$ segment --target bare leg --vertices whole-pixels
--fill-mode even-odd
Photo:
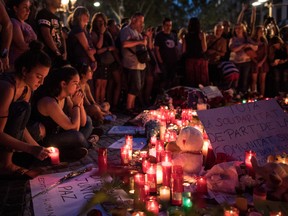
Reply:
[[[132,109],[134,108],[135,104],[135,100],[136,96],[131,94],[128,94],[127,97],[126,108],[127,110]]]
[[[259,83],[261,97],[262,96],[266,95],[265,94],[265,87],[266,77],[266,73],[261,73],[259,77]]]

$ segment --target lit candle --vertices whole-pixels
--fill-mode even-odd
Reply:
[[[125,138],[125,144],[129,146],[130,148],[130,145],[132,149],[133,145],[133,136],[131,135],[126,135]]]
[[[172,205],[181,206],[182,204],[182,194],[184,190],[183,183],[183,174],[178,174],[174,173],[176,174],[172,174],[171,189],[172,196],[172,200],[171,201]]]
[[[152,213],[156,215],[158,215],[159,211],[159,205],[157,201],[155,200],[147,200],[146,203],[146,209],[147,211]]]
[[[148,154],[147,151],[140,151],[140,156],[142,160],[145,160],[146,159]]]
[[[172,163],[170,162],[165,162],[167,161],[163,162],[162,163],[162,171],[163,177],[162,182],[163,186],[167,186],[170,187],[171,175],[171,171]]]
[[[60,163],[59,153],[59,149],[54,147],[50,147],[49,149],[50,153],[49,151],[49,156],[51,160],[51,164],[56,165]]]
[[[256,157],[256,153],[255,152],[250,150],[251,151],[245,151],[245,164],[248,171],[248,173],[250,176],[254,176],[255,174],[252,166],[251,159],[253,156]]]
[[[161,161],[164,162],[171,162],[172,160],[172,152],[170,151],[166,151],[168,150],[162,152]]]
[[[183,192],[182,195],[182,205],[185,211],[189,211],[192,207],[193,205],[192,201],[191,192]]]
[[[145,182],[145,175],[140,173],[138,173],[134,175],[134,185],[137,186],[144,186]]]
[[[196,185],[197,185],[196,189],[197,193],[206,194],[207,192],[207,181],[205,177],[202,176],[198,178],[197,181]]]
[[[122,165],[128,165],[129,163],[129,149],[126,148],[126,146],[122,146],[121,149],[121,161]]]
[[[157,180],[157,184],[162,184],[163,180],[163,173],[161,163],[158,163],[157,166],[156,176]]]
[[[152,136],[150,139],[150,143],[153,145],[156,145],[157,139],[157,137],[156,136]]]
[[[150,163],[150,165],[147,170],[147,182],[149,185],[150,189],[150,193],[154,193],[157,192],[157,185],[156,170],[156,166],[157,168],[156,164],[152,163]]]
[[[210,141],[208,139],[204,139],[202,150],[202,153],[204,157],[204,163],[205,165],[207,160],[208,150],[210,145]]]
[[[166,202],[170,202],[170,187],[166,186],[161,186],[159,189],[160,199],[161,201]]]
[[[233,207],[228,207],[230,208],[224,209],[224,216],[239,216],[239,210],[237,208]]]
[[[98,151],[98,165],[99,173],[103,173],[106,172],[107,168],[107,148],[99,148]]]

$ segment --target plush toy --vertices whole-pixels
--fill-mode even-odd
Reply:
[[[279,200],[286,201],[288,201],[288,165],[283,163],[269,162],[265,164],[265,165],[261,167],[259,166],[255,157],[252,157],[251,162],[256,174],[256,178],[258,174],[258,176],[262,177],[272,198]]]
[[[184,127],[180,132],[177,138],[176,142],[176,146],[174,149],[178,151],[174,151],[173,158],[173,164],[176,165],[182,165],[184,173],[189,174],[199,174],[202,168],[203,160],[202,150],[203,144],[203,138],[202,133],[198,130],[192,127]]]

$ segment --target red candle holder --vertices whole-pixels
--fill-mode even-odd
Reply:
[[[124,165],[128,165],[129,163],[129,150],[126,146],[122,146],[124,147],[121,147],[121,164]]]
[[[150,193],[154,193],[157,192],[157,179],[156,175],[157,165],[158,164],[150,163],[150,165],[147,170],[147,182],[149,185],[150,189]]]
[[[145,175],[140,173],[138,173],[134,175],[134,184],[136,187],[139,186],[144,186],[145,182]]]
[[[126,135],[125,138],[125,145],[129,146],[129,148],[130,146],[132,150],[133,146],[133,136],[131,135]]]
[[[172,174],[171,189],[172,195],[172,199],[171,201],[172,205],[181,206],[182,204],[182,194],[184,190],[183,181],[183,173],[182,175],[176,174]]]
[[[107,148],[99,148],[98,151],[98,169],[99,173],[105,173],[107,170]]]
[[[142,165],[142,169],[143,173],[146,173],[148,168],[150,165],[150,164],[149,160],[145,159],[147,160],[143,160]]]
[[[147,211],[152,213],[156,215],[158,215],[159,211],[159,205],[157,201],[158,200],[154,200],[150,199],[151,200],[147,200],[146,203],[146,209]]]
[[[173,152],[169,151],[165,150],[167,151],[163,151],[161,157],[161,162],[172,162],[172,153]]]
[[[248,176],[249,175],[253,177],[255,176],[255,174],[254,170],[252,166],[251,159],[253,156],[256,157],[256,153],[254,151],[248,150],[250,151],[245,151],[245,164],[248,172]]]
[[[162,184],[163,186],[167,186],[170,187],[171,177],[171,171],[172,163],[170,162],[165,162],[167,161],[163,162],[162,163],[162,169],[163,177]]]
[[[207,194],[207,181],[206,177],[202,176],[201,176],[197,179],[196,186],[196,192],[202,194]]]
[[[54,147],[50,147],[49,150],[49,152],[50,150],[49,155],[51,162],[52,165],[56,165],[60,164],[59,149]]]

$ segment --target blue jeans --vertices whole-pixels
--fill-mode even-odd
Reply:
[[[251,62],[245,62],[243,63],[235,63],[235,64],[238,69],[240,74],[238,84],[238,91],[244,93],[248,91],[249,85],[249,77],[251,69]]]

